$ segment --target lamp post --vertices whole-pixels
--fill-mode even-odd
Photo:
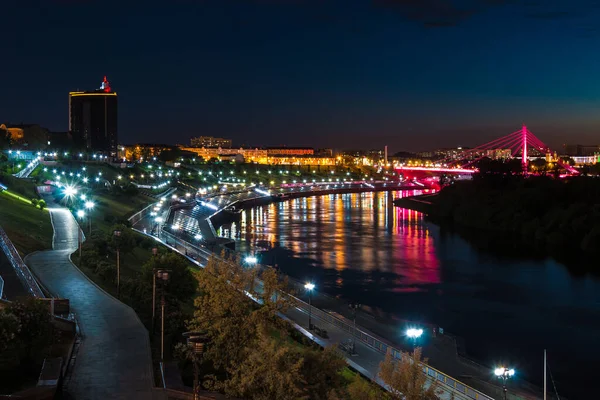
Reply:
[[[153,270],[153,282],[152,303],[152,332],[154,335],[155,323],[156,299],[156,270]],[[152,251],[153,257],[157,257],[158,250],[157,248],[153,248]]]
[[[164,360],[164,322],[165,300],[165,286],[169,279],[170,270],[158,270],[155,274],[158,279],[162,281],[161,296],[161,362],[165,361]]]
[[[78,235],[79,255],[79,259],[81,262],[82,252],[82,231],[80,227],[78,230]],[[78,218],[83,219],[85,216],[85,212],[82,210],[78,210],[77,213]]]
[[[117,274],[117,298],[121,299],[120,298],[120,258],[119,239],[121,235],[121,231],[116,230],[113,232],[114,234],[116,245],[116,252]]]
[[[356,328],[356,315],[357,311],[361,306],[361,304],[357,303],[353,303],[349,304],[349,306],[350,310],[351,308],[353,319],[353,327],[352,348],[352,352],[354,355],[355,350],[355,346]]]
[[[309,325],[308,324],[309,330],[312,330],[312,325],[311,312],[312,308],[311,301],[311,296],[313,289],[314,291],[315,285],[312,283],[309,282],[305,284],[304,287],[308,292],[309,300],[309,321],[308,319]]]
[[[186,332],[182,335],[187,338],[187,344],[190,348],[191,354],[194,370],[194,374],[193,391],[194,395],[193,400],[199,400],[199,369],[200,359],[202,358],[204,350],[204,346],[206,339],[202,333],[198,332]]]
[[[85,207],[88,211],[88,218],[89,232],[90,237],[91,235],[92,224],[91,221],[91,212],[95,205],[96,204],[92,201],[85,201],[84,205]]]
[[[500,379],[502,379],[503,383],[503,385],[504,399],[507,400],[507,380],[515,374],[515,370],[504,367],[499,367],[494,370],[494,374]]]
[[[423,329],[417,328],[409,328],[406,333],[408,337],[413,339],[413,343],[414,347],[416,347],[417,339],[422,336],[423,332]]]

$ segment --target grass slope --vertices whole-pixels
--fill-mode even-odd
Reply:
[[[21,255],[21,257],[31,252],[39,250],[50,249],[52,244],[53,231],[48,211],[35,208],[31,205],[7,193],[3,192],[0,195],[0,225],[5,231]]]

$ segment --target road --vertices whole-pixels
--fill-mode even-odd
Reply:
[[[151,356],[148,333],[134,311],[105,292],[88,279],[70,260],[70,254],[78,248],[78,226],[70,212],[53,204],[52,199],[47,198],[54,230],[53,250],[34,253],[26,258],[26,262],[42,283],[53,295],[70,300],[71,310],[75,313],[82,340],[69,376],[65,380],[65,391],[70,398],[92,400],[99,399],[151,399],[153,395],[153,381]]]

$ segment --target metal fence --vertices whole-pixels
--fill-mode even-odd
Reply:
[[[6,256],[24,286],[33,297],[39,298],[43,298],[45,297],[37,282],[29,269],[23,261],[12,243],[4,231],[0,226],[0,247]]]

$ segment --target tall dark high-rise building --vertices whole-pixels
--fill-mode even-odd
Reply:
[[[117,154],[118,134],[117,111],[117,93],[112,90],[105,76],[99,89],[93,91],[79,92],[69,92],[69,129],[72,134],[74,143],[77,146],[88,150],[109,153],[115,157]]]

